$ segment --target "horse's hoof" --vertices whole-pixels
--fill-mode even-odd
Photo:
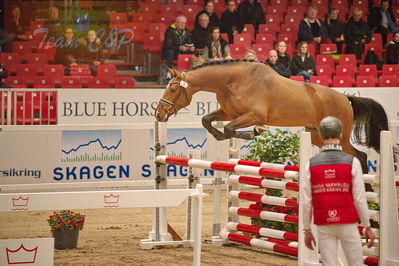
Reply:
[[[235,137],[238,138],[249,140],[253,140],[255,136],[254,132],[250,131],[239,131],[235,133]]]
[[[221,141],[226,139],[224,135],[218,135],[214,136],[217,141]]]

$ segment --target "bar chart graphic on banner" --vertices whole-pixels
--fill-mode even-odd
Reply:
[[[61,153],[62,155],[61,162],[84,162],[107,161],[122,161],[122,153],[121,149],[122,137],[121,130],[77,130],[72,131],[62,131],[62,144]]]

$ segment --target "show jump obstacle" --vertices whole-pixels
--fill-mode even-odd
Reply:
[[[220,239],[213,239],[215,244],[222,244],[227,242],[240,243],[277,252],[281,254],[298,257],[298,265],[321,265],[317,246],[314,251],[305,248],[302,230],[301,215],[303,206],[296,199],[267,196],[260,190],[261,194],[240,191],[240,186],[249,185],[261,188],[273,188],[299,192],[303,190],[303,182],[297,182],[305,177],[304,166],[309,162],[311,155],[310,133],[302,132],[300,143],[300,169],[296,166],[282,165],[235,159],[231,159],[229,163],[213,162],[189,158],[171,157],[161,153],[155,157],[158,169],[168,164],[227,172],[231,174],[229,178],[228,193],[229,198],[228,207],[228,220],[225,229],[219,232]],[[379,221],[380,229],[373,229],[379,238],[378,246],[371,248],[364,247],[364,262],[369,265],[386,265],[399,265],[399,252],[395,252],[399,246],[399,234],[395,184],[393,174],[393,156],[391,135],[389,131],[383,131],[381,135],[381,155],[380,174],[383,178],[367,174],[363,176],[365,182],[379,187],[379,193],[367,192],[365,197],[369,200],[380,204],[380,211],[370,210],[370,216],[374,221]],[[251,217],[287,223],[298,224],[300,233],[293,233],[239,223],[239,216]],[[299,216],[239,207],[239,199],[260,203],[299,208]],[[237,141],[230,140],[230,157],[238,157]],[[344,257],[342,255],[339,259],[342,265],[347,265]],[[363,235],[363,227],[359,226],[359,233]],[[164,228],[160,235],[167,234]],[[247,233],[259,236],[251,237]],[[262,177],[268,177],[273,179],[266,179]],[[166,182],[162,177],[161,181]],[[312,230],[315,234],[317,230]]]

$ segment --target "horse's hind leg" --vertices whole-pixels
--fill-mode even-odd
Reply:
[[[237,137],[235,138],[247,139],[249,140],[254,138],[254,132],[252,131],[240,132],[242,131],[235,131],[238,129],[247,127],[259,124],[259,120],[257,119],[255,114],[251,113],[246,113],[238,117],[229,123],[224,127],[224,132],[226,136],[226,138]]]
[[[214,136],[216,140],[222,140],[226,139],[225,134],[214,127],[212,126],[212,122],[215,121],[227,121],[231,119],[228,116],[222,109],[217,109],[219,110],[214,111],[207,115],[203,116],[202,120],[202,124],[204,128],[208,130],[208,132]]]

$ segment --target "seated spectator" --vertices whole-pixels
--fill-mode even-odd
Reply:
[[[99,66],[103,61],[102,45],[101,40],[96,36],[96,32],[93,30],[89,30],[87,34],[87,37],[81,39],[79,44],[80,46],[80,55],[78,59],[79,63],[86,64],[88,64],[90,68],[91,72],[92,75],[96,76],[97,74],[97,66]]]
[[[18,5],[12,9],[11,13],[11,17],[6,20],[8,21],[4,23],[5,25],[5,31],[16,41],[27,41],[33,38],[28,34],[27,33],[25,29],[27,26],[27,21],[24,20],[21,14],[21,9]]]
[[[298,50],[296,55],[294,55],[291,64],[290,68],[292,72],[293,75],[300,75],[304,76],[305,81],[309,81],[311,76],[316,75],[316,67],[315,62],[313,56],[310,55],[308,50],[308,46],[307,42],[302,42],[298,44],[297,50]]]
[[[12,43],[14,39],[14,36],[9,34],[10,33],[5,32],[1,27],[0,30],[0,52],[11,52],[12,50]]]
[[[199,18],[199,26],[195,27],[192,33],[192,40],[194,44],[196,50],[197,50],[201,53],[203,53],[203,50],[207,43],[208,38],[210,33],[209,18],[210,17],[206,14],[202,14]]]
[[[363,13],[361,9],[355,8],[353,11],[353,16],[349,20],[345,28],[345,37],[347,44],[346,53],[351,54],[356,54],[357,59],[361,59],[361,55],[363,54],[364,50],[365,43],[370,42],[371,38],[371,33],[367,23],[362,21],[362,13]]]
[[[195,28],[200,26],[200,17],[203,13],[204,14],[208,15],[209,19],[209,25],[211,28],[215,26],[219,26],[219,19],[216,13],[214,13],[214,4],[212,1],[208,1],[205,5],[203,10],[199,12],[196,16],[195,20],[195,24],[194,26]]]
[[[287,46],[285,41],[278,41],[275,43],[275,47],[278,56],[277,63],[282,64],[285,68],[289,69],[290,63],[291,63],[290,59],[290,55],[286,52]]]
[[[344,24],[340,21],[339,22],[338,15],[339,11],[337,8],[331,7],[330,6],[329,11],[329,12],[324,23],[328,33],[328,37],[331,41],[337,45],[337,51],[340,55],[342,52],[342,46],[345,41],[344,36],[345,32],[345,28]]]
[[[173,24],[170,25],[165,32],[164,37],[164,45],[162,54],[162,58],[166,60],[166,66],[172,68],[173,66],[173,60],[177,60],[178,54],[183,53],[194,53],[194,47],[189,30],[185,28],[187,20],[185,16],[178,16]]]
[[[243,56],[243,59],[254,61],[258,61],[257,55],[255,50],[250,49],[246,51]]]
[[[225,11],[222,14],[220,22],[221,32],[223,33],[227,33],[229,38],[229,43],[233,43],[234,41],[234,34],[241,33],[243,26],[241,19],[236,9],[236,2],[233,0],[229,0],[227,3],[227,7]]]
[[[395,33],[397,30],[396,23],[396,19],[393,14],[391,9],[389,7],[389,2],[388,0],[385,0],[381,1],[381,7],[377,8],[376,7],[368,17],[368,21],[371,31],[371,33],[381,33],[382,38],[384,47],[387,42],[387,34],[391,33]]]
[[[74,33],[72,28],[66,28],[65,30],[64,37],[61,38],[62,42],[58,42],[58,44],[56,48],[55,61],[56,64],[60,64],[64,65],[65,73],[65,75],[70,75],[70,68],[72,65],[76,65],[78,60],[79,54],[79,43],[74,37]]]
[[[244,25],[245,24],[251,24],[254,26],[256,33],[258,30],[258,25],[260,24],[264,24],[265,22],[265,14],[262,7],[260,3],[254,0],[245,0],[245,1],[238,5],[238,13],[241,19],[241,23]]]
[[[399,32],[397,32],[393,34],[393,39],[392,41],[388,43],[387,47],[386,56],[386,64],[398,64],[399,62]]]
[[[57,7],[53,6],[52,5],[49,9],[49,19],[47,19],[44,23],[44,27],[48,29],[47,39],[48,39],[52,38],[53,42],[56,38],[60,38],[63,34],[63,29],[62,22],[59,18],[59,11]]]
[[[213,27],[210,36],[209,36],[207,44],[204,49],[204,56],[209,59],[211,60],[232,59],[229,46],[227,41],[223,39],[220,35],[220,28],[218,27]]]
[[[13,88],[5,84],[5,80],[8,76],[8,73],[5,67],[1,64],[0,65],[0,88]],[[0,101],[1,103],[1,98]]]
[[[292,75],[290,70],[287,68],[282,64],[278,62],[278,55],[276,50],[270,50],[268,55],[267,62],[269,66],[273,69],[279,74],[284,77],[288,78]]]
[[[329,43],[328,35],[325,27],[317,17],[318,9],[314,6],[310,6],[307,8],[306,17],[302,19],[299,25],[298,38],[298,43],[302,42],[313,43],[318,50],[320,43]]]

